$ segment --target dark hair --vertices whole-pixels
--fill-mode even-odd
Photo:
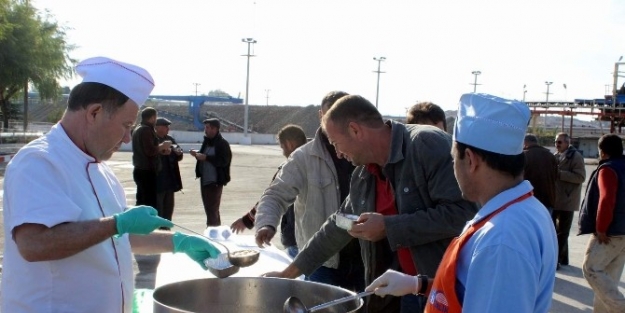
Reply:
[[[469,149],[482,158],[486,163],[490,167],[501,172],[511,175],[512,177],[516,177],[520,175],[524,172],[525,164],[525,156],[523,153],[516,155],[505,155],[479,149],[456,141],[456,151],[459,159],[464,159],[465,150]]]
[[[614,134],[606,134],[601,137],[598,141],[598,146],[601,151],[606,154],[610,157],[617,157],[623,155],[623,146],[622,139],[618,135]]]
[[[538,144],[538,140],[537,137],[533,134],[526,134],[524,138],[524,141],[527,143],[531,143]]]
[[[141,117],[142,121],[145,121],[155,116],[157,116],[157,110],[151,107],[145,107],[141,112]]]
[[[446,119],[445,113],[441,107],[431,102],[419,102],[414,105],[408,110],[407,115],[406,124],[436,124],[442,121],[445,132],[447,130]]]
[[[301,127],[293,124],[289,124],[280,129],[277,135],[278,140],[280,143],[284,143],[288,141],[293,141],[299,146],[306,144],[307,140],[305,133]]]
[[[338,129],[342,129],[345,130],[350,122],[355,122],[373,128],[383,127],[384,123],[382,116],[372,103],[363,97],[358,95],[347,95],[337,100],[331,108],[325,114],[323,118],[323,125],[328,121],[332,121]]]
[[[215,118],[208,118],[203,121],[203,124],[208,124],[212,126],[213,127],[217,128],[219,131],[221,123],[219,119]]]
[[[323,112],[327,112],[333,105],[337,100],[345,96],[350,95],[346,92],[342,91],[332,91],[327,94],[326,94],[322,100],[321,105],[321,109]]]
[[[128,97],[119,91],[107,85],[94,82],[84,82],[75,86],[70,93],[67,106],[67,111],[77,111],[81,109],[85,109],[90,105],[96,103],[102,104],[104,110],[110,114],[114,113],[128,101],[129,97]]]

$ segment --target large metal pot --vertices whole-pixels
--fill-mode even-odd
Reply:
[[[273,278],[249,277],[232,277],[223,279],[212,278],[192,280],[168,284],[157,288],[154,292],[154,313],[190,312],[199,313],[230,313],[234,312],[255,313],[282,313],[285,300],[292,295],[301,299],[305,305],[309,307],[343,297],[356,294],[348,290],[330,285],[299,280]],[[320,311],[320,312],[331,313],[354,312],[362,306],[364,300],[358,299]]]

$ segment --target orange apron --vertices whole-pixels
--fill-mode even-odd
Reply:
[[[456,280],[456,266],[459,255],[462,248],[471,237],[477,231],[492,218],[511,205],[522,201],[532,196],[534,192],[529,192],[507,203],[475,224],[470,226],[466,232],[453,239],[446,251],[435,275],[434,280],[428,299],[425,310],[426,313],[461,313],[462,307],[455,292]]]

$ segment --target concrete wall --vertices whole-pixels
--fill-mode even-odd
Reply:
[[[230,144],[251,145],[268,145],[277,144],[276,138],[276,134],[265,134],[249,133],[246,138],[243,133],[226,132],[221,134]],[[170,135],[175,138],[178,143],[184,148],[187,146],[195,146],[191,144],[196,144],[198,149],[203,140],[204,134],[203,132],[187,131],[170,131]],[[131,143],[127,144],[123,144],[120,150],[123,151],[132,151]]]

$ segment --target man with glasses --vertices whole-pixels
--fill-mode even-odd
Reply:
[[[5,242],[0,298],[0,312],[131,312],[133,307],[133,253],[152,254],[167,252],[184,252],[206,270],[203,259],[217,256],[220,252],[203,237],[155,230],[161,227],[173,227],[171,222],[157,216],[157,211],[153,207],[145,206],[128,207],[123,186],[106,162],[122,145],[131,142],[131,130],[136,120],[139,109],[145,102],[154,87],[152,76],[142,67],[102,57],[95,57],[80,62],[76,67],[76,73],[84,79],[70,93],[66,109],[60,121],[43,136],[25,145],[8,164],[5,172],[3,218]]]
[[[570,144],[570,138],[568,134],[564,133],[560,133],[556,135],[555,143],[556,151],[555,156],[558,162],[558,172],[556,182],[556,200],[552,216],[557,235],[558,243],[558,267],[569,264],[568,251],[568,238],[573,218],[574,212],[579,210],[581,194],[581,189],[586,176],[584,160],[583,156]]]

